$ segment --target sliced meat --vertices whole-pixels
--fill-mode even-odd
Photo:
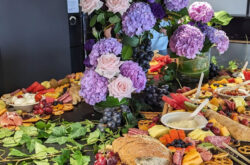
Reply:
[[[197,150],[200,154],[204,162],[205,161],[210,161],[211,160],[213,155],[212,154],[210,151],[204,148],[200,147],[198,147]]]
[[[178,150],[174,153],[173,157],[173,161],[174,165],[181,165],[182,164],[182,160],[185,152],[185,149],[181,149],[183,150]]]
[[[205,142],[209,142],[216,146],[221,148],[225,148],[223,144],[223,142],[227,144],[229,144],[231,139],[230,137],[220,136],[207,136],[204,140]]]
[[[63,100],[64,105],[65,103],[69,103],[72,102],[72,96],[70,95]]]
[[[13,96],[22,90],[18,89],[10,94],[12,95],[10,96]]]
[[[17,113],[13,112],[7,112],[1,116],[0,119],[0,125],[4,127],[13,126],[18,126],[22,125],[22,119]]]
[[[66,93],[59,97],[58,100],[58,101],[62,101],[69,96],[69,93],[67,91]]]
[[[25,93],[27,93],[27,90],[24,88],[22,88],[22,92]]]
[[[135,128],[130,128],[128,132],[129,135],[148,135],[148,133],[149,132],[145,131]]]

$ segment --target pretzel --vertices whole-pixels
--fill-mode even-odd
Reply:
[[[218,159],[224,158],[228,156],[230,154],[226,153],[222,152],[224,153],[216,154],[218,155],[213,155],[213,158]]]
[[[203,162],[202,165],[217,165],[217,162],[211,160],[209,161]]]
[[[250,145],[246,145],[246,146],[239,147],[238,150],[239,152],[246,155],[250,155]]]
[[[236,141],[238,142],[236,144],[232,142],[231,141],[230,146],[237,147],[239,147],[241,145],[240,141]]]
[[[149,124],[150,126],[151,120],[141,120],[139,121],[138,122],[138,126],[140,130],[144,130],[147,131],[148,129]]]
[[[227,157],[223,157],[225,158],[214,158],[214,162],[215,162],[219,165],[233,165],[233,164],[232,160]]]
[[[64,104],[63,107],[63,109],[61,110],[65,111],[69,111],[73,110],[74,106],[71,104]]]
[[[57,115],[61,115],[65,112],[62,110],[58,110],[60,111],[55,111],[51,112],[53,113],[53,115],[59,116]]]
[[[247,110],[243,113],[246,115],[250,116],[250,111],[248,110]]]
[[[161,115],[162,112],[140,112],[141,116],[142,115],[147,119],[152,119],[157,116],[160,115]]]

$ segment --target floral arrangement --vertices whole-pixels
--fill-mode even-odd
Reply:
[[[106,39],[102,39],[95,44],[94,44],[91,52],[89,55],[89,62],[91,67],[86,70],[83,77],[81,81],[81,85],[80,96],[82,96],[88,104],[93,105],[101,102],[105,102],[108,96],[109,100],[113,100],[118,99],[118,104],[126,102],[126,98],[131,98],[131,94],[134,92],[138,92],[142,91],[145,87],[146,83],[146,76],[141,67],[136,63],[132,61],[121,61],[120,55],[122,50],[122,45],[114,38],[110,38]]]
[[[145,68],[141,68],[146,64],[136,63],[134,59],[139,47],[144,47],[143,44],[149,41],[153,37],[149,30],[153,29],[159,32],[167,32],[170,41],[169,46],[173,55],[184,57],[188,59],[194,59],[198,55],[207,51],[214,46],[218,49],[219,53],[223,54],[228,48],[229,44],[229,40],[225,33],[219,28],[228,24],[232,18],[226,11],[215,12],[209,3],[205,2],[194,2],[188,9],[189,0],[96,0],[81,0],[80,4],[82,11],[90,16],[90,23],[89,25],[92,29],[92,34],[94,38],[87,41],[84,47],[89,54],[88,58],[83,63],[88,67],[81,82],[81,87],[80,95],[84,98],[86,102],[92,105],[98,104],[116,99],[117,103],[124,102],[124,99],[131,97],[131,93],[135,92],[139,93],[145,88],[146,82]],[[158,26],[162,20],[168,21],[170,26],[162,27]]]

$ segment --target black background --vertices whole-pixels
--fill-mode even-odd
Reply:
[[[42,81],[54,78],[58,79],[62,78],[67,74],[71,72],[71,65],[70,48],[68,19],[67,8],[67,4],[66,0],[0,0],[0,94],[11,91],[18,88],[26,87],[34,81]]]

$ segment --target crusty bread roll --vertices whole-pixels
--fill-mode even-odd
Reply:
[[[229,131],[232,137],[233,137],[237,140],[250,142],[250,128],[239,123],[235,121],[234,121],[227,117],[216,112],[212,110],[208,110],[205,112],[205,116],[209,118],[209,119],[213,118],[222,125],[226,127]]]
[[[114,152],[118,153],[122,163],[129,165],[168,165],[172,164],[172,156],[170,151],[163,145],[157,140],[148,136],[138,135],[131,136],[127,135],[128,136],[117,138],[119,139],[114,140],[112,147]]]

